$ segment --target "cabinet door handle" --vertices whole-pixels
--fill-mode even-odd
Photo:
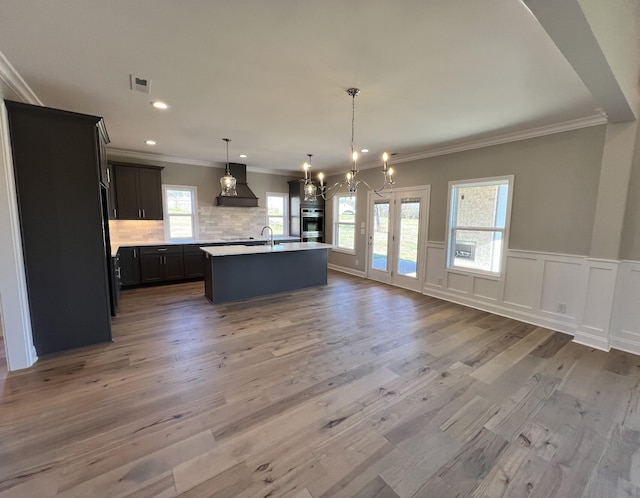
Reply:
[[[117,211],[115,207],[113,210],[113,217],[116,218],[117,218]]]
[[[142,209],[142,218],[146,218],[145,209]]]
[[[137,257],[136,253],[136,249],[133,249],[133,258],[135,259]]]
[[[142,216],[141,215],[141,211],[142,210],[138,209],[138,217],[141,218]]]
[[[157,248],[157,251],[167,251],[167,248]]]
[[[110,174],[110,169],[107,168],[106,170],[107,182],[107,183],[111,183]]]

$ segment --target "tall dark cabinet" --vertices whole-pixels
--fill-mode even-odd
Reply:
[[[109,285],[111,256],[109,247],[108,216],[108,188],[100,179],[106,172],[104,164],[104,147],[108,139],[101,118],[36,106],[6,101],[12,150],[20,224],[33,338],[38,356],[111,340],[110,297]]]

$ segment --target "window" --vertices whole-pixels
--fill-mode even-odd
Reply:
[[[195,239],[197,231],[197,204],[196,187],[188,186],[177,186],[163,185],[163,197],[165,232],[168,239]]]
[[[336,196],[334,199],[333,214],[334,212],[334,244],[338,250],[342,250],[351,253],[355,253],[355,227],[356,205],[356,197],[347,195],[345,196]]]
[[[506,177],[454,182],[450,182],[449,203],[449,222],[447,267],[483,272],[500,275],[510,213],[511,194],[513,177]]]
[[[267,225],[271,227],[274,235],[288,235],[288,208],[288,194],[278,193],[267,193]]]

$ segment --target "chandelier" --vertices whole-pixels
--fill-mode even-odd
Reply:
[[[380,196],[390,191],[395,182],[393,178],[393,168],[388,167],[388,154],[385,152],[382,157],[383,164],[382,171],[384,177],[383,182],[380,188],[376,189],[372,187],[364,180],[357,178],[358,171],[357,166],[358,153],[355,149],[355,97],[360,94],[360,89],[356,88],[348,88],[347,93],[352,99],[351,144],[350,142],[352,163],[351,168],[346,174],[346,180],[337,182],[333,185],[329,187],[324,184],[324,175],[320,172],[318,176],[319,182],[319,194],[316,186],[310,178],[311,160],[312,155],[308,153],[309,161],[302,166],[305,172],[304,189],[305,201],[315,200],[319,195],[325,200],[333,198],[344,185],[351,196],[356,194],[358,185],[362,183],[376,194]]]
[[[225,176],[220,178],[220,182],[222,189],[221,196],[237,196],[236,185],[236,178],[231,175],[229,167],[229,142],[232,141],[228,138],[222,138],[222,140],[226,142],[226,171]]]

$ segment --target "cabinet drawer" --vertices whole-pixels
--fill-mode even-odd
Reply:
[[[155,255],[178,254],[182,254],[183,250],[182,245],[164,245],[162,246],[143,246],[139,247],[141,255]]]

